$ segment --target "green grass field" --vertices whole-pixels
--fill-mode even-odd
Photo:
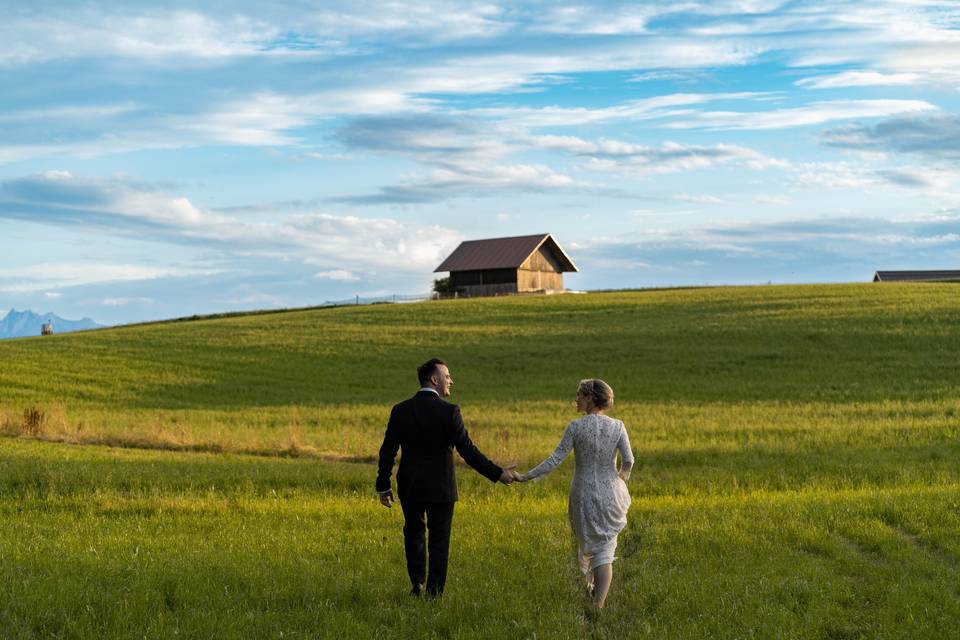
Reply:
[[[0,638],[284,637],[755,638],[956,638],[960,620],[960,396],[955,367],[960,344],[960,288],[915,284],[695,289],[463,301],[312,310],[153,325],[0,342],[0,627]],[[629,486],[634,499],[607,608],[594,619],[578,583],[564,509],[572,461],[541,482],[503,488],[462,468],[447,593],[440,603],[413,602],[406,594],[399,511],[381,508],[372,496],[373,464],[390,406],[416,390],[415,366],[435,354],[449,361],[455,390],[474,440],[497,461],[534,465],[550,452],[573,414],[573,397],[579,378],[602,377],[618,392],[613,414],[626,422],[638,462]]]

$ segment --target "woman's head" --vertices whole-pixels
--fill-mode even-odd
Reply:
[[[602,410],[606,410],[613,406],[614,402],[614,393],[611,387],[607,383],[600,379],[585,379],[580,381],[577,394],[578,398],[577,409],[583,411],[589,411],[595,409]]]

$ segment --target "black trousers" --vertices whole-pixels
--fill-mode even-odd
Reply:
[[[455,502],[422,502],[414,500],[400,501],[405,520],[403,528],[406,560],[409,577],[415,590],[425,583],[427,594],[438,595],[442,593],[445,585],[449,553],[450,535]],[[425,535],[429,529],[429,540]],[[429,573],[427,572],[428,564],[429,555]]]

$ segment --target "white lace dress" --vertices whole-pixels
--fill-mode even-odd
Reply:
[[[634,458],[623,422],[604,415],[588,414],[569,424],[554,452],[543,462],[528,472],[527,477],[534,480],[557,468],[573,448],[575,467],[569,493],[568,514],[571,527],[579,543],[578,559],[581,571],[588,583],[592,583],[592,569],[613,562],[619,532],[625,527],[630,498],[626,483],[634,462]],[[621,463],[618,473],[615,458],[619,450]]]

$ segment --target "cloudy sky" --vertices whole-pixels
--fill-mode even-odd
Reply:
[[[355,296],[426,292],[441,259],[463,239],[551,232],[582,269],[566,281],[578,289],[708,284],[864,281],[878,268],[960,268],[960,4],[919,0],[828,1],[514,2],[272,2],[70,3],[1,1],[0,15],[0,308],[27,308],[114,323],[236,309],[302,306]]]

